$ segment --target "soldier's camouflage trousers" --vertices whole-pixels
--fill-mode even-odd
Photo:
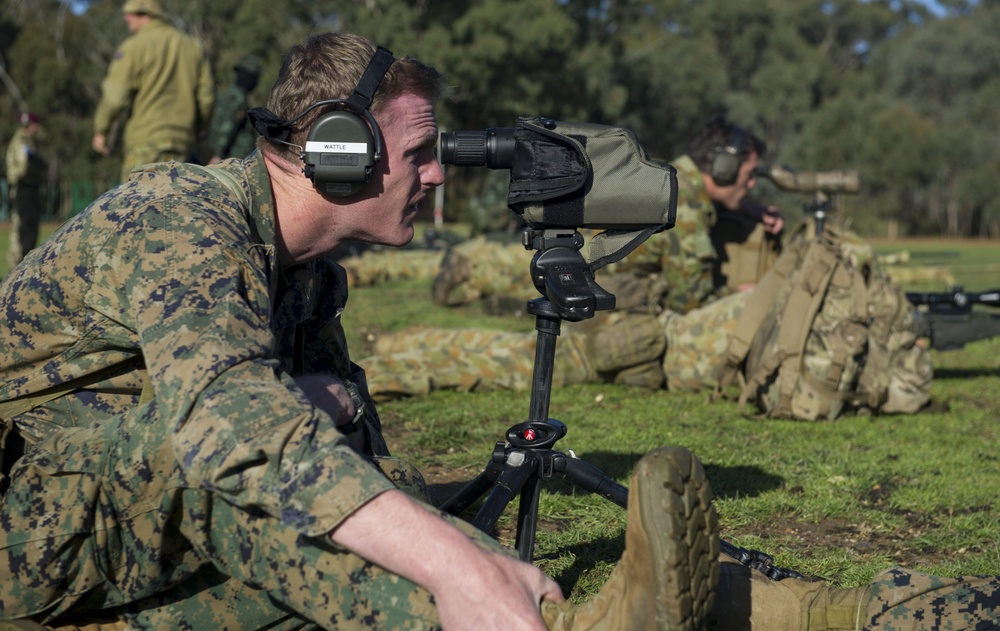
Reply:
[[[275,519],[249,510],[240,510],[185,482],[157,418],[155,401],[129,413],[99,421],[90,427],[63,430],[35,447],[15,464],[10,487],[0,502],[0,620],[26,618],[54,626],[77,621],[79,617],[114,617],[142,629],[286,629],[316,626],[341,629],[426,629],[440,626],[431,596],[418,586],[333,545],[325,538],[305,537]],[[505,550],[498,543],[464,522],[442,514],[489,550]],[[406,467],[390,465],[382,469],[402,483],[412,479]],[[400,484],[422,494],[420,484]]]
[[[837,631],[841,630],[900,631],[976,631],[999,628],[1000,622],[1000,577],[973,577],[943,578],[901,568],[892,568],[877,574],[867,586],[854,588],[835,588],[824,582],[811,582],[789,578],[777,582],[722,555],[720,580],[716,588],[714,609],[706,626],[709,631],[749,631],[753,629],[765,629],[769,631]]]
[[[554,358],[553,386],[601,382],[610,382],[654,388],[664,386],[676,390],[694,390],[715,385],[716,372],[722,361],[728,340],[746,298],[746,293],[730,295],[683,315],[665,311],[658,316],[611,311],[579,323],[563,323]],[[537,334],[481,329],[442,329],[415,327],[381,337],[375,343],[373,355],[358,362],[366,371],[370,393],[378,400],[420,395],[436,390],[481,391],[504,390],[527,390],[531,385]]]
[[[491,241],[483,237],[477,237],[452,246],[441,261],[432,289],[432,297],[435,302],[444,305],[468,304],[489,297],[502,297],[525,301],[539,296],[530,277],[530,264],[534,254],[517,243]]]
[[[442,258],[446,255],[444,250],[415,249],[395,249],[391,250],[365,251],[359,255],[346,258],[338,262],[346,269],[350,287],[362,287],[395,280],[432,279],[439,271]]]

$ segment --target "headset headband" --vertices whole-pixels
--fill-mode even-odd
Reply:
[[[248,113],[248,118],[256,131],[270,140],[287,144],[294,128],[294,124],[315,108],[326,105],[343,104],[348,108],[365,117],[371,124],[376,143],[375,160],[380,159],[382,140],[380,131],[371,114],[369,108],[373,100],[374,95],[391,64],[395,61],[392,52],[379,45],[349,99],[332,99],[316,102],[290,120],[284,120],[264,107],[253,108]]]

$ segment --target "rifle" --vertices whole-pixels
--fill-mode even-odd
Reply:
[[[914,315],[917,336],[930,339],[932,348],[943,350],[959,349],[969,343],[993,337],[1000,336],[1000,314],[988,314],[972,310],[975,303],[1000,308],[1000,288],[979,293],[966,293],[961,286],[953,286],[949,292],[933,293],[907,292],[906,297],[915,308]]]
[[[755,171],[755,176],[770,179],[780,190],[796,192],[815,192],[815,200],[804,204],[804,211],[815,215],[816,223],[816,236],[822,233],[826,212],[833,208],[829,195],[840,193],[859,193],[861,182],[858,171],[853,169],[827,171],[797,172],[785,166],[760,166]]]

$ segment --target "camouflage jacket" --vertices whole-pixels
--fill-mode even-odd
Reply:
[[[725,289],[716,287],[713,277],[713,269],[718,257],[711,240],[710,231],[716,220],[714,205],[705,188],[700,172],[694,162],[686,155],[670,162],[677,169],[678,183],[676,225],[670,230],[653,235],[621,261],[608,268],[609,273],[625,272],[648,280],[648,304],[656,309],[668,308],[679,313],[686,313],[726,293]]]
[[[115,53],[102,84],[102,97],[94,116],[94,133],[108,134],[114,119],[131,107],[124,133],[125,147],[152,146],[188,150],[197,136],[206,131],[210,121],[214,99],[214,87],[209,63],[199,42],[166,22],[157,19],[150,22],[124,41]]]
[[[172,162],[153,165],[101,197],[68,222],[0,285],[0,339],[0,405],[30,443],[68,427],[88,425],[138,406],[144,383],[149,380],[166,440],[172,441],[178,464],[191,487],[209,489],[234,505],[262,509],[309,536],[328,532],[355,509],[392,484],[361,455],[350,449],[331,418],[311,405],[290,377],[307,373],[330,373],[360,384],[369,423],[377,436],[378,421],[360,368],[350,361],[340,319],[347,297],[346,275],[340,266],[325,258],[282,270],[276,261],[272,192],[263,159],[257,151],[244,160],[229,160],[216,165],[239,181],[239,195],[203,167]],[[61,397],[12,417],[9,401],[38,395],[61,385],[70,386]]]
[[[18,128],[8,146],[6,154],[6,173],[9,184],[27,187],[40,187],[45,183],[47,176],[47,164],[35,147],[34,138],[25,134],[23,128]]]
[[[257,134],[247,120],[248,96],[246,92],[236,85],[232,85],[220,94],[215,102],[209,138],[209,142],[213,155],[221,158],[234,157],[245,157],[254,150]]]

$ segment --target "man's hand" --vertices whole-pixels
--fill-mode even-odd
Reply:
[[[545,627],[540,614],[541,601],[562,602],[563,596],[557,583],[534,566],[501,553],[484,550],[457,527],[429,511],[401,491],[390,490],[374,498],[340,524],[330,535],[334,542],[428,590],[433,595],[442,627],[447,630],[464,629],[479,631],[507,631],[511,629],[543,631]]]
[[[762,215],[760,220],[764,227],[766,232],[773,234],[778,234],[783,230],[784,222],[783,217],[775,206],[768,206]]]
[[[783,230],[784,220],[780,212],[776,206],[767,206],[744,199],[740,204],[739,211],[744,214],[763,224],[765,231],[771,234],[778,234]]]
[[[103,134],[94,134],[92,141],[92,147],[94,151],[101,155],[106,157],[110,154],[110,150],[107,145],[106,140],[106,136]]]
[[[348,390],[342,382],[330,376],[324,375],[306,375],[293,378],[299,386],[314,405],[324,411],[332,417],[339,428],[347,435],[351,448],[363,454],[365,441],[364,431],[359,430],[348,433],[347,425],[353,421],[357,410]]]

